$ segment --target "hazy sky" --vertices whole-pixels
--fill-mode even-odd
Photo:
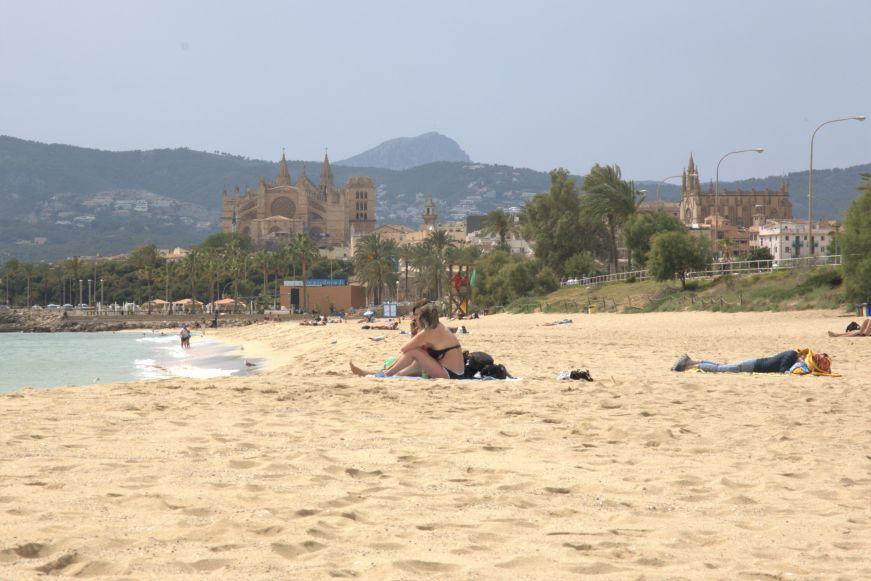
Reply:
[[[309,1],[0,1],[0,134],[35,140],[114,150],[184,147],[276,160],[285,146],[289,159],[320,159],[327,145],[333,161],[354,155],[385,140],[436,130],[456,140],[474,160],[546,170],[560,166],[582,174],[594,163],[618,163],[628,179],[660,179],[682,171],[692,150],[704,181],[712,178],[718,158],[728,151],[762,145],[767,152],[732,156],[721,165],[720,179],[760,177],[807,169],[811,132],[822,120],[871,113],[871,49],[868,44],[871,3],[865,0],[591,1]],[[814,168],[844,167],[871,161],[871,121],[828,125],[816,137]]]

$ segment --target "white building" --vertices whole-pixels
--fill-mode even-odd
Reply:
[[[774,260],[805,257],[809,256],[808,225],[807,221],[768,220],[760,226],[758,232],[751,241],[751,246],[768,248]],[[835,221],[818,221],[813,223],[814,255],[818,256],[828,254],[828,247],[831,242],[831,233],[838,230],[840,224]]]

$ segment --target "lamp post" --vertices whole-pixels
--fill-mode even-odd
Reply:
[[[89,309],[91,307],[92,299],[92,279],[88,279],[88,284],[89,298],[88,305]]]
[[[79,278],[79,285],[80,289],[79,298],[79,308],[82,303],[83,305],[83,280]]]
[[[674,176],[669,176],[660,180],[660,181],[657,187],[657,203],[661,203],[660,192],[660,188],[666,181],[682,177],[681,175],[672,175]]]
[[[101,299],[100,301],[101,309],[104,308],[104,279],[100,277],[100,286],[101,284],[100,292],[101,290],[100,295]]]
[[[749,152],[763,153],[764,148],[758,147],[755,148],[731,151],[722,156],[718,162],[716,167],[715,186],[714,215],[714,248],[715,256],[719,256],[716,247],[718,242],[719,226],[719,209],[718,200],[719,178],[719,169],[720,165],[725,158],[734,154]]]
[[[810,150],[810,157],[808,183],[808,214],[809,256],[814,255],[814,246],[812,228],[812,196],[813,182],[812,178],[813,166],[813,158],[814,140],[817,132],[824,126],[833,123],[850,120],[863,121],[867,118],[863,115],[835,119],[824,122],[816,127],[812,134]]]

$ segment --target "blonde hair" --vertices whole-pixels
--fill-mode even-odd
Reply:
[[[418,308],[417,313],[420,324],[423,329],[432,329],[439,325],[439,314],[436,305],[432,303],[428,303]]]

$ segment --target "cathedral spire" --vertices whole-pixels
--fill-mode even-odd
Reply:
[[[691,152],[688,164],[687,173],[691,175],[697,173],[693,157],[693,155]]]
[[[325,150],[325,156],[320,176],[320,180],[319,184],[321,192],[325,193],[329,190],[333,190],[333,177],[327,152]]]
[[[285,155],[284,148],[282,148],[282,156],[279,165],[279,169],[278,186],[291,186],[291,180]]]

